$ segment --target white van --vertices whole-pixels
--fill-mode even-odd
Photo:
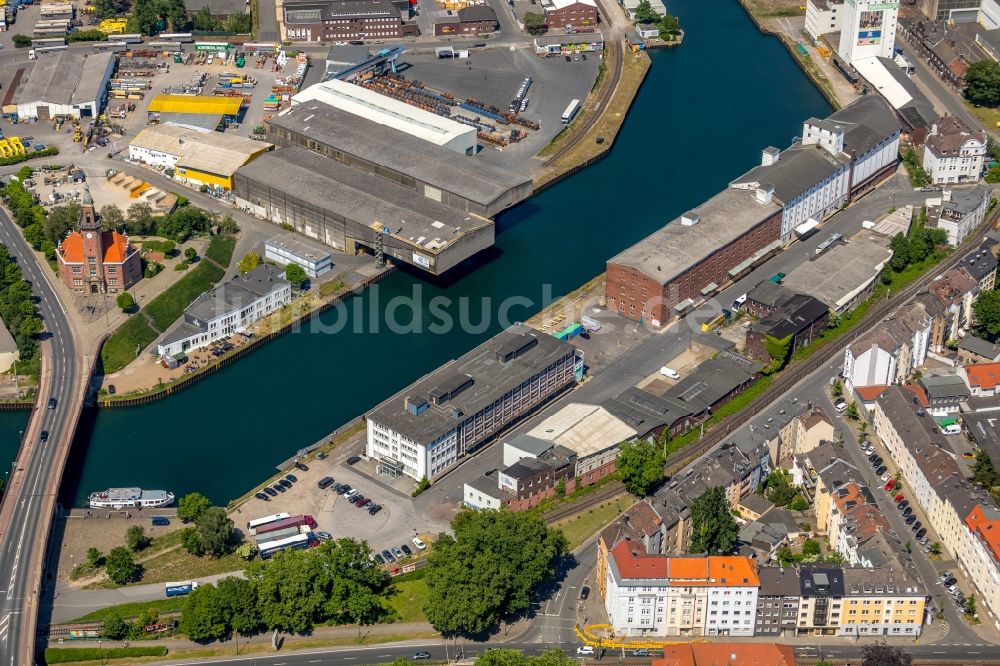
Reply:
[[[942,432],[947,435],[956,435],[961,433],[962,429],[960,425],[955,423],[949,425],[941,428]]]
[[[838,399],[835,404],[835,410],[839,413],[843,413],[848,409],[848,404],[842,399]]]
[[[745,303],[747,299],[747,294],[745,293],[736,299],[732,302],[732,309],[737,310],[741,308]]]
[[[667,366],[663,366],[660,370],[660,374],[669,378],[676,380],[680,378],[679,373],[675,370]]]

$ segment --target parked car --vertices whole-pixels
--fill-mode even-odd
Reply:
[[[292,482],[285,478],[278,480],[279,485],[286,489],[290,489],[292,486]]]
[[[927,532],[926,528],[922,527],[917,530],[915,537],[919,540],[924,540]],[[928,548],[929,550],[929,544],[926,544]]]
[[[415,660],[429,660],[431,657],[430,653],[425,651],[418,651],[413,654],[412,659]]]
[[[257,492],[256,494],[255,492],[255,497],[261,500],[265,501],[269,501],[269,497],[263,492]]]
[[[889,480],[884,487],[884,488],[887,492],[891,492],[895,485],[895,480],[893,479],[894,480]]]
[[[332,535],[328,532],[324,531],[318,531],[314,533],[317,539],[321,541],[328,541],[332,539]]]
[[[841,398],[836,401],[834,405],[837,413],[844,413],[847,409],[847,403]]]
[[[353,499],[354,505],[359,508],[365,504],[369,500],[363,496],[360,495]]]
[[[346,464],[350,466],[355,464],[361,460],[360,456],[351,456],[346,460]]]
[[[270,487],[266,487],[262,489],[268,495],[272,497],[278,496],[276,495],[279,494]]]
[[[426,547],[425,543],[417,537],[412,538],[412,542],[418,550],[424,550]]]
[[[382,551],[382,555],[386,562],[390,563],[395,562],[395,558],[390,551],[386,549]]]
[[[590,655],[594,654],[595,650],[594,650],[593,646],[587,645],[583,645],[585,646],[578,647],[576,651],[577,655]]]
[[[374,501],[370,499],[367,499],[366,501],[360,508],[367,510],[368,509],[375,505]]]
[[[351,493],[357,494],[349,484],[345,484],[344,488],[342,492],[342,495],[346,497],[350,496]]]
[[[903,509],[902,513],[903,517],[908,517],[912,514],[912,510],[913,511],[911,507],[908,506]]]
[[[865,449],[865,453],[866,453],[870,455],[875,453],[875,449],[873,445],[869,444]]]
[[[291,474],[287,474],[284,478],[290,482],[292,483],[296,483],[298,479],[295,475]]]
[[[876,453],[873,453],[868,456],[868,461],[874,463],[874,462],[878,456]]]
[[[278,484],[275,484],[272,488],[277,491],[281,493],[285,493],[286,492],[286,488],[282,485]]]
[[[897,504],[897,509],[902,510],[903,510],[909,506],[909,504],[908,500],[902,499]]]
[[[381,554],[377,553],[372,556],[378,565],[382,565],[385,564],[385,561]]]
[[[318,487],[321,489],[325,489],[334,484],[334,478],[328,476],[321,479],[318,483]]]
[[[399,547],[394,546],[391,550],[397,559],[402,559],[404,556],[402,552],[399,548]]]
[[[637,657],[649,657],[649,650],[644,648],[640,648],[632,651],[632,656]]]
[[[888,482],[890,478],[890,474],[887,472],[880,477],[881,482]]]
[[[905,500],[905,496],[902,494],[898,494],[894,497],[894,501],[899,502],[901,502]]]
[[[906,517],[905,522],[906,525],[912,525],[916,520],[916,516],[912,514],[910,514],[910,515]]]
[[[370,507],[368,511],[370,515],[374,516],[376,514],[381,510],[381,506],[377,504],[371,507]]]
[[[296,461],[294,465],[295,465],[295,467],[301,471],[308,471],[309,467],[303,463],[301,462]]]
[[[409,546],[406,544],[402,544],[400,547],[403,552],[406,556],[411,556],[413,553]]]
[[[911,530],[915,532],[922,528],[922,524],[921,521],[917,520],[911,525]]]
[[[884,461],[882,457],[877,455],[876,455],[874,459],[871,460],[873,467],[877,468],[881,466],[883,466],[882,465]]]
[[[875,470],[875,475],[880,475],[884,474],[887,470],[887,466],[881,465]]]
[[[583,586],[581,589],[580,598],[581,600],[585,600],[589,597],[590,591],[590,590],[589,586]]]

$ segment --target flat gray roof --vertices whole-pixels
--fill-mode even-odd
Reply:
[[[454,151],[440,147],[406,133],[374,122],[319,101],[307,101],[269,119],[268,124],[301,134],[378,165],[413,177],[432,186],[485,206],[495,201],[511,189],[530,182],[530,179],[483,162],[474,157],[458,155]]]
[[[216,317],[247,305],[267,294],[280,289],[289,284],[282,276],[282,270],[268,264],[262,264],[248,273],[234,278],[200,295],[185,311],[185,315],[207,322]]]
[[[834,156],[818,145],[796,145],[781,152],[778,161],[768,166],[757,166],[732,182],[736,184],[768,184],[774,186],[774,195],[786,204],[847,165],[849,160],[843,155]]]
[[[691,211],[700,217],[699,223],[689,226],[684,225],[679,217],[609,260],[609,264],[633,266],[664,286],[719,249],[739,239],[752,229],[780,211],[780,206],[775,202],[762,203],[758,201],[754,192],[728,188]]]
[[[493,223],[487,219],[441,204],[382,178],[378,178],[298,146],[290,146],[265,153],[241,168],[236,175],[258,182],[307,203],[368,227],[377,222],[389,227],[391,235],[436,254],[465,231]]]
[[[836,244],[829,250],[812,261],[805,261],[790,271],[782,282],[787,288],[813,296],[833,309],[837,309],[841,301],[864,286],[881,270],[880,266],[892,256],[888,244],[889,238],[866,231],[842,244]]]
[[[269,246],[286,250],[297,257],[308,262],[317,263],[331,258],[331,254],[327,251],[317,244],[307,242],[290,234],[284,235],[277,235],[270,238],[265,242],[265,247]]]
[[[440,367],[379,405],[367,415],[368,419],[385,426],[420,444],[428,444],[457,427],[466,418],[475,414],[521,383],[575,351],[572,345],[523,325],[515,325],[493,337],[463,356]],[[427,408],[418,415],[407,410],[404,399],[427,401]],[[515,352],[515,357],[504,364],[498,359],[498,355],[506,352]],[[450,398],[433,403],[433,396],[450,394]],[[453,410],[459,410],[460,416],[455,419]]]
[[[83,104],[100,99],[102,94],[101,85],[111,61],[116,55],[111,52],[96,53],[82,56],[77,52],[67,50],[43,55],[35,63],[29,75],[27,82],[15,96],[16,102],[23,104],[41,101],[57,104]]]

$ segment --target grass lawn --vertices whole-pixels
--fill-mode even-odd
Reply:
[[[143,569],[142,578],[137,584],[157,583],[176,580],[186,580],[241,570],[245,568],[246,562],[233,552],[220,558],[201,557],[192,555],[182,548],[178,548],[163,553],[141,562]]]
[[[45,653],[45,660],[47,664],[52,664],[86,662],[96,662],[100,660],[102,664],[109,660],[152,656],[159,657],[167,655],[167,648],[163,646],[152,646],[154,647],[76,648],[46,648]]]
[[[236,244],[236,237],[228,235],[217,235],[212,237],[205,251],[204,256],[209,259],[215,262],[224,268],[228,267],[230,261]]]
[[[138,313],[133,315],[108,338],[101,350],[101,357],[105,374],[109,374],[117,371],[124,367],[134,359],[136,347],[144,348],[156,339],[157,333],[151,328],[142,314]]]
[[[553,527],[561,530],[567,538],[569,551],[574,550],[631,505],[632,500],[624,493],[585,512],[555,524]]]
[[[427,620],[423,609],[428,596],[428,591],[426,580],[422,578],[418,580],[410,580],[392,584],[395,591],[386,601],[386,606],[395,612],[397,622],[423,622]]]
[[[975,116],[982,121],[988,130],[992,130],[1000,127],[1000,109],[984,107],[977,107],[966,102],[966,105]]]
[[[101,622],[113,611],[119,612],[121,617],[126,619],[136,617],[144,611],[151,608],[162,614],[181,611],[185,602],[185,597],[173,597],[152,601],[121,604],[97,610],[75,619],[72,623],[84,623]]]
[[[333,638],[326,638],[316,639],[308,637],[299,637],[291,636],[286,638],[281,651],[290,651],[340,646],[354,646],[360,643],[356,636]],[[226,644],[216,644],[216,647],[205,648],[175,649],[171,650],[170,654],[173,659],[183,659],[192,660],[218,656],[233,656],[233,646]],[[441,638],[439,633],[432,631],[407,634],[369,634],[364,636],[363,645],[369,645],[427,638]],[[248,655],[275,655],[269,644],[253,644],[241,649],[241,654]]]
[[[223,270],[207,262],[202,262],[192,271],[151,301],[144,309],[151,318],[156,328],[165,332],[171,324],[181,316],[185,308],[204,292],[212,288],[225,275]]]

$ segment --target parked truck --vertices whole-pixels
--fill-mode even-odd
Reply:
[[[296,515],[275,522],[260,526],[256,528],[256,535],[260,535],[286,529],[293,527],[297,528],[303,525],[305,525],[312,529],[316,528],[316,523],[313,517],[309,515]]]
[[[185,581],[183,582],[169,582],[165,583],[165,595],[168,597],[184,596],[194,591],[200,585],[195,581]]]

